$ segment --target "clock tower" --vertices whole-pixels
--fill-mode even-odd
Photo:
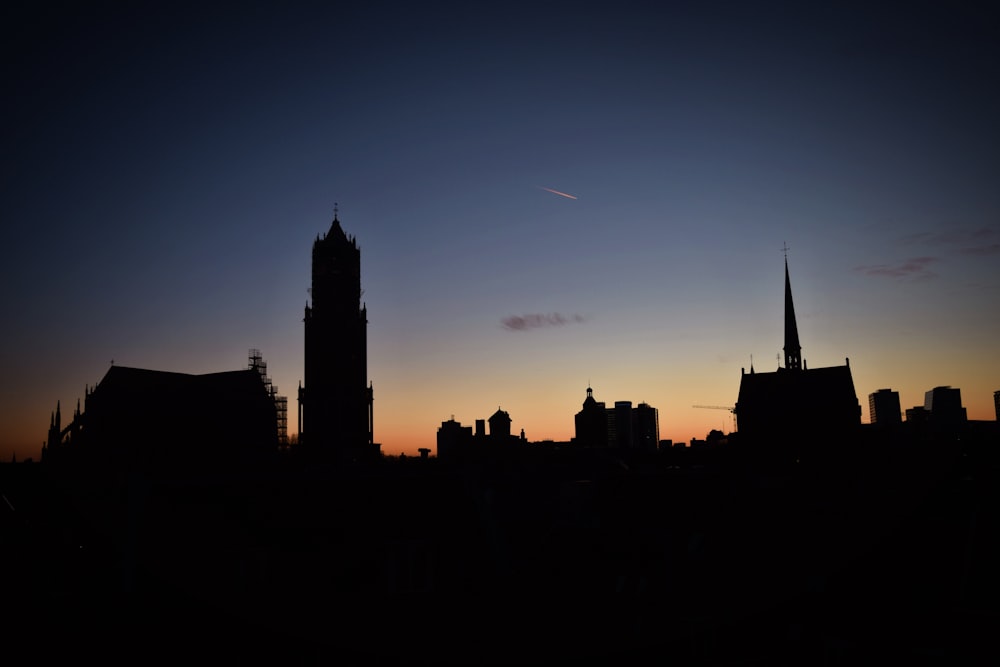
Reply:
[[[312,458],[334,461],[358,461],[374,456],[372,420],[373,392],[367,378],[366,307],[361,301],[360,270],[360,250],[354,237],[350,237],[342,230],[335,207],[334,217],[329,232],[314,241],[312,252],[312,271],[311,304],[306,303],[304,320],[304,386],[299,388],[299,423],[300,445]]]

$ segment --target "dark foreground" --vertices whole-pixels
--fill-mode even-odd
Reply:
[[[770,664],[778,660],[809,664],[852,664],[877,658],[948,664],[991,663],[999,652],[990,637],[999,619],[996,442],[825,466],[736,465],[720,456],[697,463],[638,457],[561,455],[447,466],[431,458],[348,468],[284,463],[226,474],[144,475],[83,475],[36,464],[0,465],[3,495],[0,550],[6,642],[33,662],[67,654],[117,663],[290,661],[297,664],[567,664],[593,663]]]

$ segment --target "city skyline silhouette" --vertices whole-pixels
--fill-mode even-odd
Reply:
[[[832,9],[817,18],[808,8],[579,7],[402,8],[378,3],[366,8],[262,7],[238,17],[203,9],[193,22],[184,8],[14,11],[8,25],[19,27],[4,44],[12,100],[6,111],[3,216],[11,232],[3,278],[6,397],[0,404],[0,459],[36,457],[56,399],[68,406],[115,364],[199,375],[239,368],[251,347],[263,351],[275,384],[292,399],[304,370],[300,322],[309,287],[309,243],[336,203],[366,257],[363,279],[369,306],[369,378],[378,389],[379,440],[387,453],[417,452],[451,413],[467,420],[502,402],[533,439],[567,439],[583,387],[659,407],[663,437],[686,441],[723,426],[726,416],[691,405],[734,405],[742,367],[774,370],[781,350],[780,247],[787,241],[806,356],[816,366],[835,365],[848,355],[859,396],[890,386],[912,407],[935,385],[961,386],[971,419],[990,419],[997,367],[998,300],[996,199],[996,36],[975,9]]]
[[[0,465],[0,534],[5,568],[26,572],[9,591],[13,606],[31,618],[54,604],[76,611],[65,630],[58,618],[35,632],[90,634],[92,608],[154,646],[181,635],[166,651],[221,650],[228,656],[324,656],[361,663],[522,664],[593,657],[640,665],[653,652],[680,660],[762,659],[843,660],[872,656],[968,658],[983,651],[983,629],[1000,597],[1000,581],[989,566],[995,545],[995,502],[1000,420],[969,420],[958,388],[936,387],[902,419],[898,393],[885,389],[868,396],[874,423],[864,424],[849,365],[810,368],[802,348],[787,258],[784,263],[784,364],[775,371],[742,370],[734,433],[714,430],[689,444],[660,439],[658,409],[642,401],[597,401],[589,385],[569,441],[531,441],[502,406],[470,428],[451,418],[438,428],[436,451],[420,447],[419,457],[382,456],[374,439],[373,389],[367,380],[366,314],[358,242],[342,228],[336,208],[329,230],[313,241],[311,297],[303,321],[308,379],[298,390],[301,438],[287,438],[287,398],[278,395],[260,351],[251,348],[246,369],[200,376],[113,365],[64,422],[57,402],[40,462]],[[947,623],[936,636],[891,630],[882,616],[856,612],[845,622],[836,609],[876,603],[904,626]],[[392,608],[391,641],[379,638]],[[430,617],[415,613],[429,604],[440,610]]]
[[[25,4],[3,9],[0,209],[6,254],[0,269],[4,387],[0,408],[0,555],[11,662],[99,659],[103,662],[426,664],[822,664],[970,662],[998,652],[990,642],[998,614],[1000,383],[1000,199],[1000,31],[987,7],[898,3],[817,7],[799,3],[357,3],[72,5]]]

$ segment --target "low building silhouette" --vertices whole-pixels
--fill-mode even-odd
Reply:
[[[464,462],[479,461],[498,456],[506,456],[522,449],[528,443],[523,428],[518,437],[511,434],[512,419],[508,413],[498,407],[497,411],[486,420],[480,419],[475,420],[475,433],[472,427],[463,426],[453,418],[442,423],[437,432],[437,455],[440,460],[452,462]],[[485,433],[485,426],[488,422],[489,433]]]

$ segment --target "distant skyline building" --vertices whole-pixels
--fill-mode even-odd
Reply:
[[[658,410],[645,403],[633,407],[631,401],[616,401],[613,408],[608,408],[604,402],[598,402],[593,396],[593,389],[588,385],[586,398],[581,409],[575,416],[575,443],[588,448],[599,447],[636,448],[655,451],[659,442]]]
[[[512,421],[509,414],[498,407],[497,411],[488,419],[489,427],[489,437],[496,439],[508,439],[511,434],[511,425]]]
[[[757,373],[752,364],[749,373],[742,371],[738,399],[734,410],[737,420],[737,430],[743,437],[759,441],[781,442],[787,444],[804,439],[835,441],[845,437],[860,424],[861,407],[855,390],[848,359],[843,366],[808,369],[801,353],[786,255],[785,262],[784,316],[784,366],[771,373]]]
[[[613,447],[626,448],[631,448],[632,444],[632,405],[631,401],[616,401],[613,409],[609,410],[608,415],[608,420],[609,442]]]
[[[452,417],[448,421],[442,422],[437,432],[437,457],[444,461],[455,462],[485,460],[495,456],[501,456],[528,444],[523,428],[519,436],[512,436],[511,431],[512,420],[509,413],[499,408],[488,420],[475,419],[475,432],[472,427],[464,426]],[[489,423],[489,434],[486,433],[486,423]]]
[[[336,208],[329,232],[313,241],[311,303],[306,304],[304,317],[304,386],[299,387],[299,422],[300,442],[310,456],[325,460],[349,461],[369,458],[378,454],[373,437],[373,390],[367,379],[367,310],[361,299],[360,250],[354,237],[349,237],[342,229]]]
[[[1000,390],[996,390],[993,395],[995,412],[995,420],[1000,422]]]
[[[962,405],[960,389],[947,386],[940,386],[925,392],[925,398],[924,407],[929,416],[930,421],[934,426],[952,427],[964,424],[967,420],[966,410]]]
[[[929,420],[929,413],[924,406],[914,406],[905,410],[905,419],[907,423],[916,424],[926,424]]]
[[[899,393],[890,389],[881,389],[876,392],[869,394],[869,411],[870,423],[883,425],[900,424],[902,420],[902,414]]]
[[[605,403],[596,401],[593,396],[593,389],[588,385],[587,390],[587,396],[580,411],[575,415],[575,442],[585,447],[606,447],[608,443],[608,414]]]
[[[633,432],[634,446],[639,449],[647,451],[654,451],[658,448],[659,437],[658,410],[643,402],[634,408],[634,425]]]
[[[453,460],[461,457],[470,446],[473,441],[473,431],[472,427],[463,426],[453,418],[442,423],[437,432],[437,456],[443,460]]]

